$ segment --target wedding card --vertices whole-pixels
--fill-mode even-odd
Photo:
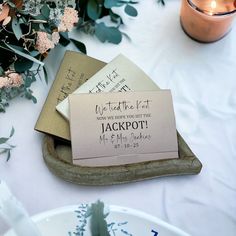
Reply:
[[[99,70],[106,65],[105,63],[96,59],[83,54],[78,52],[66,51],[63,59],[61,63],[55,79],[48,94],[48,96],[45,102],[36,124],[35,126],[35,130],[46,133],[65,140],[70,140],[69,123],[57,112],[55,108],[58,103],[62,101],[70,94],[74,91],[82,84],[85,82]]]
[[[76,90],[73,94],[88,93],[113,92],[134,91],[155,90],[159,89],[157,86],[143,71],[127,58],[123,55],[119,55],[104,67]],[[68,97],[56,106],[57,111],[61,113],[61,115],[69,121],[69,106]]]
[[[73,163],[83,166],[108,166],[135,163],[154,160],[178,158],[178,150],[176,128],[171,94],[169,90],[161,90],[157,91],[128,92],[124,93],[102,93],[69,95],[70,115],[70,130],[71,134]]]

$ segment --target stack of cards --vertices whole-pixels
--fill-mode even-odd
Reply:
[[[66,119],[70,121],[70,130],[72,145],[73,163],[83,166],[104,166],[128,164],[156,160],[178,158],[178,148],[175,122],[171,94],[169,90],[159,90],[153,81],[139,68],[124,56],[120,55],[109,63],[82,85],[71,95],[56,107],[57,111]]]
[[[171,159],[178,158],[178,151],[176,127],[171,94],[170,90],[160,90],[156,84],[138,67],[123,55],[118,56],[106,65],[104,63],[88,57],[84,55],[79,55],[80,59],[77,63],[79,66],[83,60],[82,66],[76,68],[76,64],[75,60],[69,60],[69,56],[67,52],[67,60],[64,59],[53,86],[54,90],[54,97],[50,98],[50,92],[47,100],[44,106],[49,107],[45,110],[49,113],[49,108],[56,107],[57,113],[54,109],[53,114],[57,121],[52,128],[45,129],[45,120],[41,119],[46,117],[46,112],[42,112],[36,126],[37,130],[53,134],[64,139],[71,139],[73,159],[73,164],[84,166],[105,166],[129,164],[165,159]],[[64,96],[70,95],[62,101],[55,101],[63,86],[68,88]],[[68,84],[74,86],[75,81],[80,81],[78,89],[71,93],[72,88]],[[65,71],[71,71],[69,76],[73,78],[72,82],[67,81]],[[57,126],[60,130],[60,123],[65,126],[64,131],[58,135]],[[70,52],[73,57],[78,56]],[[64,67],[66,60],[68,64]],[[58,91],[56,96],[55,90]]]

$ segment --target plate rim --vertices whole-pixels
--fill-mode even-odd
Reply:
[[[154,223],[156,223],[181,236],[189,236],[191,235],[187,233],[181,229],[159,218],[147,213],[143,211],[128,207],[116,205],[111,205],[107,204],[107,207],[109,207],[109,211],[111,212],[124,213],[128,214],[145,219]],[[31,219],[36,223],[50,217],[53,217],[54,215],[61,214],[67,212],[71,212],[76,210],[81,204],[76,204],[78,205],[69,205],[61,207],[51,209],[31,216]],[[10,229],[2,236],[10,236],[13,231],[14,230]]]

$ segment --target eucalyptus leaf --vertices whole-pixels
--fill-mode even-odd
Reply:
[[[10,159],[11,155],[11,151],[9,149],[7,152],[7,157],[6,161],[8,162]]]
[[[32,17],[35,18],[33,19],[40,21],[46,21],[47,19],[44,15],[40,14]]]
[[[17,145],[12,145],[8,144],[10,148],[15,148],[16,146]]]
[[[34,75],[31,76],[27,75],[26,74],[24,81],[24,85],[26,89],[30,87],[32,83],[36,81],[36,79]]]
[[[59,43],[63,46],[67,46],[70,42],[70,38],[69,40],[68,33],[66,32],[60,32],[60,38]]]
[[[68,32],[60,32],[60,35],[64,38],[68,40],[70,40],[69,37]]]
[[[33,101],[33,103],[37,103],[37,99],[32,95],[32,91],[30,89],[26,89],[28,90],[25,90],[25,94],[24,94],[26,98]]]
[[[119,44],[120,43],[122,39],[122,35],[118,28],[114,27],[107,27],[103,22],[101,23],[96,24],[95,29],[95,34],[101,42],[105,42],[107,41],[115,44]]]
[[[120,0],[118,1],[122,4],[127,4],[131,2],[128,0]]]
[[[7,44],[5,43],[6,46],[20,56],[21,56],[30,60],[38,64],[43,65],[44,65],[44,63],[27,54],[15,48],[17,47],[14,45]]]
[[[161,3],[164,7],[165,5],[165,1],[163,0],[158,0],[158,3]]]
[[[99,3],[95,0],[89,0],[87,4],[87,13],[89,17],[93,20],[97,20],[100,16],[102,12],[102,8],[101,8]]]
[[[122,20],[120,16],[112,11],[111,9],[109,12],[111,21],[117,23],[121,24]]]
[[[27,53],[29,53],[25,51],[23,47],[15,45],[7,44],[9,45],[13,48],[19,51]],[[5,43],[5,45],[6,45],[6,44]]]
[[[13,51],[9,49],[9,48],[5,46],[5,43],[0,41],[0,48],[5,50],[9,52],[9,51],[12,52],[13,52]],[[5,53],[7,53],[6,51]]]
[[[104,3],[104,7],[109,9],[113,7],[121,6],[121,4],[119,0],[105,0]]]
[[[14,64],[15,71],[19,73],[22,73],[30,69],[33,65],[34,64],[33,61],[31,61],[27,59],[23,58],[19,58]]]
[[[4,75],[4,71],[2,67],[0,65],[0,76]]]
[[[0,151],[1,149],[0,154],[4,154],[5,152],[7,154],[7,158],[6,161],[10,161],[9,160],[11,156],[11,151],[14,147],[15,149],[15,146],[8,143],[7,142],[14,134],[15,131],[13,126],[10,133],[10,136],[8,138],[4,137],[0,138],[0,145],[3,144],[5,144],[3,148],[2,146],[0,149]]]
[[[85,44],[79,41],[73,40],[75,39],[70,39],[75,45],[79,50],[80,51],[85,54],[87,54],[86,48]]]
[[[39,23],[34,23],[36,22],[32,23],[31,24],[32,31],[37,31],[35,32],[40,31]]]
[[[2,137],[1,139],[0,137],[0,144],[2,144],[6,143],[9,139],[9,138]]]
[[[48,74],[45,66],[43,66],[44,77],[45,79],[46,84],[48,84]]]
[[[137,9],[136,11],[136,7],[135,9],[132,5],[127,4],[125,7],[125,9],[124,9],[127,14],[133,17],[136,17],[138,14]]]
[[[37,101],[36,97],[34,97],[31,93],[31,99],[35,105],[37,102]]]
[[[41,9],[42,10],[40,10],[42,15],[48,20],[49,18],[50,13],[50,9],[46,3],[45,3]]]
[[[4,105],[0,103],[0,112],[1,112],[5,113],[6,109],[5,110],[6,105],[4,103]]]
[[[40,54],[39,51],[33,50],[34,51],[30,51],[30,55],[33,57],[35,57],[39,55]]]
[[[91,207],[87,207],[87,211],[85,212],[84,217],[87,218],[91,216],[92,214]]]
[[[3,151],[0,151],[0,154],[4,154],[4,153],[8,152],[8,149],[4,149]]]
[[[25,22],[25,18],[23,17],[18,19],[19,24],[24,24]]]
[[[22,36],[22,32],[19,21],[18,21],[16,17],[13,17],[12,24],[12,29],[17,39],[18,39],[19,41]]]
[[[30,87],[32,83],[30,78],[28,77],[26,77],[24,81],[24,84],[25,88],[29,88]]]
[[[46,31],[45,27],[43,23],[39,23],[39,30],[45,32],[46,32]]]
[[[34,73],[33,75],[32,73],[31,80],[32,83],[36,81],[36,77]]]
[[[122,35],[126,37],[128,41],[129,40],[131,43],[131,39],[128,34],[127,34],[123,32]]]
[[[10,137],[12,137],[14,135],[15,131],[15,130],[13,126],[10,133]]]

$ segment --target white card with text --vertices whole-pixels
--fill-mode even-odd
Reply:
[[[70,112],[70,128],[72,145],[73,163],[84,166],[106,166],[126,164],[156,160],[178,158],[178,151],[176,127],[171,94],[170,90],[161,90],[157,91],[152,91],[117,93],[79,94],[69,96]]]
[[[157,90],[159,89],[155,83],[137,66],[127,58],[123,55],[119,55],[93,76],[87,81],[78,88],[73,94],[88,93],[113,92],[139,91],[148,90]],[[69,120],[69,106],[68,97],[56,106],[57,111],[66,119]]]

